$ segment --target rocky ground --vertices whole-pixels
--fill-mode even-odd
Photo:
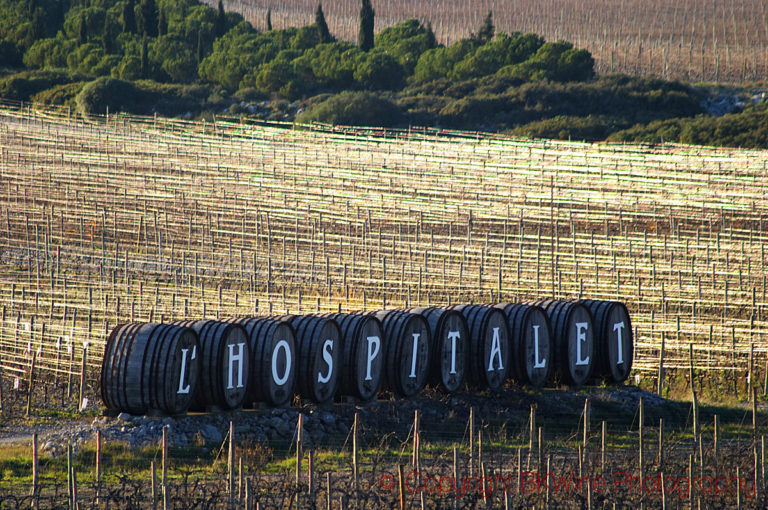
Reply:
[[[43,453],[53,456],[64,454],[70,440],[75,450],[94,440],[98,430],[107,442],[122,442],[133,448],[159,444],[163,430],[166,426],[170,446],[202,445],[209,447],[220,447],[227,437],[230,420],[234,423],[238,440],[249,439],[257,443],[290,442],[295,440],[299,413],[303,414],[305,444],[309,447],[326,443],[337,444],[349,436],[355,413],[359,413],[360,430],[364,437],[377,438],[391,434],[403,441],[409,436],[415,409],[421,410],[421,429],[427,438],[461,438],[466,430],[470,408],[474,408],[479,423],[494,427],[506,426],[508,430],[524,432],[527,426],[531,405],[536,407],[540,422],[551,430],[568,429],[578,430],[578,422],[587,396],[592,402],[592,420],[633,421],[641,397],[651,414],[655,410],[667,416],[679,415],[684,421],[690,405],[666,400],[633,386],[585,388],[577,391],[568,389],[524,390],[511,386],[498,394],[461,392],[450,396],[428,388],[416,399],[383,399],[366,403],[338,403],[326,406],[307,404],[299,407],[251,409],[224,412],[194,413],[178,417],[156,416],[134,416],[124,413],[114,416],[68,417],[51,416],[25,420],[0,417],[0,444],[28,442],[36,431]]]

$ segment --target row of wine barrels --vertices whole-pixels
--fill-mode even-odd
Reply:
[[[527,304],[513,304],[506,303],[496,305],[506,316],[510,337],[511,363],[511,376],[521,384],[529,384],[539,387],[545,384],[548,380],[552,371],[553,347],[549,321],[545,312],[538,306]]]
[[[106,407],[138,414],[154,411],[176,414],[191,410],[230,409],[263,401],[276,407],[288,404],[294,394],[321,404],[330,402],[337,395],[349,395],[363,401],[373,399],[383,387],[404,398],[416,395],[429,382],[451,393],[465,385],[499,390],[509,376],[522,384],[541,386],[552,378],[564,384],[583,385],[593,376],[619,383],[627,379],[634,359],[632,329],[627,308],[619,302],[592,300],[570,301],[545,300],[532,303],[434,307],[364,313],[248,318],[226,320],[178,321],[171,324],[127,324],[116,327],[109,336],[102,365],[101,390]]]
[[[232,409],[241,407],[245,398],[250,376],[251,354],[246,332],[240,325],[213,320],[183,320],[172,323],[179,326],[191,328],[197,334],[199,343],[200,371],[198,386],[190,405],[190,410],[199,411],[214,409]]]
[[[430,349],[432,361],[428,376],[428,383],[441,386],[446,392],[453,392],[461,388],[466,378],[466,364],[467,352],[469,348],[470,336],[466,320],[460,312],[444,308],[433,307],[408,309],[407,311],[421,316],[426,320],[430,330],[430,335],[432,340]]]
[[[108,338],[102,363],[101,380],[102,400],[108,409],[138,414],[157,411],[172,415],[180,414],[187,410],[196,392],[200,367],[200,354],[197,334],[190,328],[171,324],[134,323],[116,326]]]
[[[468,366],[467,375],[467,381],[470,386],[477,387],[487,387],[493,390],[497,390],[502,387],[507,377],[509,369],[509,336],[506,318],[502,312],[492,307],[481,305],[457,305],[450,308],[461,313],[466,320],[470,335],[470,340],[467,361]]]
[[[341,333],[336,321],[327,317],[308,315],[304,316],[293,316],[290,321],[296,333],[297,347],[297,367],[296,390],[299,395],[318,403],[329,403],[334,397],[338,387],[341,344]]]
[[[430,330],[426,320],[422,316],[402,311],[382,311],[374,314],[376,318],[381,322],[384,334],[388,344],[384,369],[384,376],[383,386],[398,395],[405,397],[411,397],[417,394],[423,389],[427,382],[430,366],[430,345],[431,341]]]
[[[230,320],[246,329],[252,359],[250,366],[252,371],[244,401],[249,406],[256,402],[265,402],[273,406],[280,407],[289,404],[293,396],[296,379],[296,336],[293,328],[286,318],[276,317],[247,317]]]
[[[352,396],[364,402],[375,398],[380,389],[384,374],[384,360],[387,347],[381,323],[375,316],[365,313],[333,313],[324,315],[336,321],[340,329],[341,335],[339,382],[339,395]]]

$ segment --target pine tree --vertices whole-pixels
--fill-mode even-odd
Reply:
[[[330,33],[325,18],[322,8],[322,6],[319,2],[315,14],[315,23],[317,27],[320,34],[321,42],[325,43],[332,42],[333,38]]]
[[[486,43],[492,40],[494,36],[495,32],[495,28],[493,24],[492,13],[490,10],[479,30],[477,36],[473,37],[476,42],[481,45]]]
[[[84,13],[81,13],[79,21],[78,39],[77,40],[78,44],[81,45],[86,43],[88,39],[88,33],[86,19]]]
[[[222,0],[219,0],[218,7],[218,13],[215,22],[215,31],[216,37],[221,37],[226,31],[226,25],[227,21],[226,16],[224,9]]]
[[[166,34],[168,29],[167,24],[166,16],[165,14],[165,10],[161,9],[160,8],[158,18],[158,37]]]
[[[128,0],[123,6],[122,17],[123,33],[136,33],[137,31],[136,21],[135,14],[135,9],[133,0]]]
[[[358,44],[361,50],[366,51],[372,49],[374,45],[374,20],[375,12],[372,7],[370,0],[362,0],[362,5],[360,13],[360,29],[358,39]]]
[[[266,17],[266,21],[267,31],[271,31],[272,29],[271,13],[271,9],[268,9]]]

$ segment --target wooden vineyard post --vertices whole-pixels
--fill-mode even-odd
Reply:
[[[32,506],[37,510],[39,502],[38,498],[39,496],[39,479],[38,444],[38,436],[37,432],[34,432],[32,438],[32,499],[33,497]]]
[[[644,418],[643,401],[642,396],[639,400],[638,409],[639,416],[638,427],[638,461],[639,475],[641,481],[644,477],[644,463],[643,452],[644,448],[643,443],[643,428]],[[641,495],[641,505],[643,500]]]
[[[586,450],[589,438],[590,406],[590,400],[587,398],[584,403],[583,416],[583,436],[582,445],[586,453]]]
[[[87,342],[83,344],[82,359],[82,364],[81,369],[79,391],[78,410],[81,412],[85,410],[85,403],[86,405],[85,396],[86,370],[87,365],[88,349],[89,346]]]
[[[298,488],[301,478],[301,465],[303,454],[303,414],[299,412],[297,423],[296,462],[295,482]]]
[[[356,498],[359,498],[359,484],[358,451],[358,433],[359,413],[355,412],[354,416],[353,427],[353,473],[354,487]]]
[[[663,465],[663,458],[664,460],[663,451],[664,436],[663,433],[663,418],[659,418],[659,423],[658,448],[658,463],[661,468]]]
[[[607,427],[605,419],[601,423],[601,472],[605,472],[606,443],[606,429]]]
[[[659,360],[658,374],[657,381],[657,393],[659,396],[663,396],[662,393],[664,381],[664,366],[665,344],[665,334],[662,330],[661,337],[662,339],[661,344]]]
[[[29,418],[31,413],[34,385],[34,375],[36,363],[37,355],[37,351],[33,350],[30,364],[30,368],[28,386],[28,390],[26,406],[26,417]]]
[[[535,440],[536,424],[536,408],[532,404],[530,408],[529,431],[529,451],[527,464],[530,468],[530,462],[532,457]]]
[[[162,503],[163,510],[169,510],[168,502],[167,473],[168,466],[167,451],[168,451],[167,444],[167,433],[168,427],[164,426],[162,430],[162,454],[161,463],[162,461],[161,470],[161,485],[163,504]]]
[[[308,474],[307,472],[308,480],[308,487],[307,491],[309,496],[312,497],[314,492],[314,454],[312,449],[308,453]]]
[[[327,484],[326,494],[327,510],[332,510],[332,498],[331,473],[329,470],[326,474],[326,486]],[[402,471],[402,466],[401,469]]]
[[[151,489],[152,509],[156,510],[157,506],[157,487],[156,483],[157,479],[156,472],[156,463],[153,459],[151,462],[151,470],[150,474],[151,478]]]
[[[717,467],[719,463],[718,461],[719,457],[719,417],[716,413],[714,416],[714,422],[713,445],[713,454],[715,462],[715,467]]]
[[[470,406],[469,425],[469,445],[470,449],[469,454],[469,475],[474,477],[474,428],[475,430],[474,422],[474,408]]]
[[[228,476],[227,480],[228,498],[230,506],[234,503],[234,421],[230,421],[229,431],[228,454],[227,458]]]
[[[96,439],[96,450],[95,467],[96,499],[96,503],[99,503],[101,487],[101,474],[102,466],[101,468],[102,444],[102,434],[101,430],[97,430]]]
[[[400,510],[406,510],[405,484],[404,466],[400,463],[398,466],[398,476],[399,498],[399,506]]]

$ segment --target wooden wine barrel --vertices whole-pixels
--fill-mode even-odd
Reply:
[[[155,412],[177,415],[185,412],[191,403],[197,387],[200,368],[200,352],[197,335],[192,329],[168,324],[133,323],[116,326],[110,334],[105,348],[101,374],[101,393],[104,404],[108,409],[138,415]]]
[[[387,347],[384,371],[385,375],[384,382],[385,387],[401,397],[412,397],[419,393],[426,385],[429,373],[430,351],[430,345],[431,341],[429,327],[425,319],[419,315],[409,313],[401,311],[381,311],[374,314],[380,320],[387,340]]]
[[[240,325],[214,320],[185,320],[173,322],[177,325],[191,328],[196,332],[199,341],[200,373],[198,387],[190,406],[190,410],[201,411],[219,409],[225,410],[242,407],[246,393],[251,372],[250,367],[251,355],[246,331]]]
[[[247,317],[231,319],[233,323],[241,325],[246,331],[252,356],[250,365],[251,375],[244,403],[249,406],[255,402],[262,402],[279,407],[289,405],[293,397],[296,379],[297,350],[294,330],[286,318],[272,317]]]
[[[553,361],[553,354],[552,339],[549,321],[546,314],[540,307],[527,304],[513,304],[503,303],[495,306],[505,314],[510,335],[511,365],[511,371],[515,379],[522,384],[529,384],[539,387],[546,383],[552,371]]]
[[[550,322],[555,354],[554,358],[553,377],[561,383],[576,385],[584,384],[591,376],[594,363],[594,331],[591,314],[585,306],[575,301],[546,300],[535,303],[545,310]]]
[[[432,342],[430,348],[431,356],[430,369],[428,381],[432,384],[439,385],[446,391],[453,392],[461,388],[465,381],[466,377],[467,354],[470,337],[468,327],[463,315],[457,311],[436,307],[408,309],[408,312],[420,315],[426,320],[429,326]]]
[[[329,317],[309,316],[293,316],[290,321],[296,333],[297,347],[297,373],[296,390],[299,395],[320,404],[331,402],[335,396],[338,386],[341,355],[341,333],[336,322]]]
[[[613,301],[591,300],[582,300],[581,303],[588,308],[592,316],[595,330],[595,351],[594,376],[617,383],[625,381],[630,373],[633,361],[633,332],[628,311],[623,303]]]
[[[341,332],[341,347],[338,394],[352,396],[366,402],[376,397],[381,386],[383,378],[386,342],[380,321],[370,314],[358,313],[347,314],[336,313],[324,315],[337,322]]]
[[[506,318],[500,310],[484,305],[457,305],[450,308],[461,313],[467,322],[471,338],[469,345],[467,381],[470,386],[488,387],[492,390],[498,390],[503,386],[509,373],[510,357],[509,335]]]

